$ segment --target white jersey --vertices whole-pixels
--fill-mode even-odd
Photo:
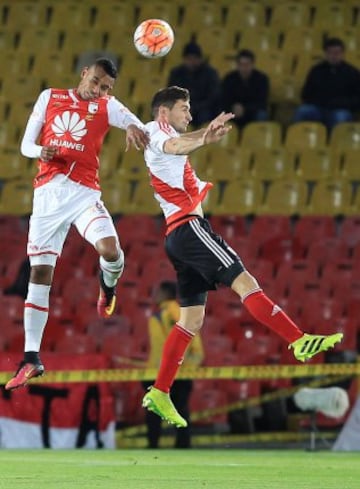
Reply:
[[[164,144],[168,139],[175,138],[180,136],[174,128],[167,123],[155,121],[151,121],[145,125],[146,130],[149,134],[150,138],[150,143],[145,150],[144,154],[147,167],[148,167],[151,179],[151,184],[154,189],[155,197],[159,202],[167,222],[168,226],[190,213],[196,208],[198,204],[204,200],[208,190],[212,187],[211,183],[202,181],[197,177],[191,165],[187,155],[177,155],[165,153],[163,149]]]

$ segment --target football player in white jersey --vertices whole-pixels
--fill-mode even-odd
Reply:
[[[100,317],[109,317],[115,309],[115,288],[124,266],[124,255],[112,219],[102,201],[99,180],[99,155],[104,137],[112,125],[126,131],[126,149],[133,145],[136,149],[144,148],[149,140],[142,122],[114,97],[109,95],[117,77],[117,69],[110,59],[100,58],[91,66],[83,69],[78,87],[74,89],[47,89],[41,93],[29,118],[21,145],[21,153],[28,158],[38,158],[38,172],[34,180],[34,189],[33,211],[31,215],[27,250],[31,267],[30,278],[24,312],[24,326],[25,334],[24,357],[14,377],[10,379],[5,388],[13,389],[24,385],[32,378],[43,374],[44,368],[39,355],[42,337],[49,313],[49,294],[57,258],[60,254],[70,226],[74,225],[82,236],[95,247],[100,256],[99,267],[100,290],[97,307]]]
[[[173,86],[161,90],[155,94],[152,103],[153,121],[145,125],[151,140],[144,153],[155,195],[164,213],[167,225],[165,244],[166,252],[177,273],[180,307],[180,318],[169,334],[164,346],[160,368],[154,385],[144,397],[142,405],[178,427],[185,427],[187,423],[176,410],[171,400],[169,392],[188,345],[203,325],[207,292],[222,284],[232,288],[249,312],[259,321],[283,338],[294,351],[295,359],[305,361],[333,346],[343,338],[341,333],[328,336],[305,334],[263,291],[255,278],[248,272],[237,253],[217,234],[212,229],[208,220],[204,218],[201,204],[212,185],[199,179],[191,167],[188,154],[203,146],[220,141],[231,128],[228,123],[235,115],[223,112],[203,129],[186,133],[191,118],[189,92],[182,88]]]

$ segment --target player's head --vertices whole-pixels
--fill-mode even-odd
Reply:
[[[338,38],[328,38],[324,43],[324,50],[325,58],[331,65],[335,65],[340,63],[344,60],[345,54],[345,46],[342,40]]]
[[[247,49],[240,50],[236,57],[237,69],[240,74],[242,78],[248,78],[251,74],[253,71],[255,63],[255,56],[253,52]]]
[[[194,70],[198,67],[203,63],[203,56],[201,48],[196,42],[192,41],[184,46],[182,54],[183,58],[183,62],[186,67],[190,70]]]
[[[154,119],[168,123],[181,133],[185,132],[192,119],[190,111],[190,95],[187,89],[176,86],[170,86],[172,87],[167,87],[160,90],[154,95],[151,106],[152,112]]]
[[[113,88],[117,74],[117,70],[115,65],[110,59],[104,58],[98,58],[93,64],[83,69],[81,75],[81,79],[77,91],[81,98],[85,100],[89,100],[108,95],[109,91]]]
[[[169,300],[176,300],[177,294],[177,286],[175,282],[169,281],[164,281],[159,284],[159,286],[155,293],[155,302],[158,304],[164,301]]]

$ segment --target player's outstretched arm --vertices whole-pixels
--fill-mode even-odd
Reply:
[[[164,144],[164,152],[171,154],[182,154],[186,155],[199,148],[207,144],[219,141],[225,134],[231,130],[231,126],[226,123],[234,118],[234,114],[222,112],[214,119],[205,128],[185,134],[175,138],[168,139]]]

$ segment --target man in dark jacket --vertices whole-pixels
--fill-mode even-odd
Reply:
[[[255,56],[252,51],[244,49],[239,52],[236,58],[237,68],[225,75],[222,84],[222,108],[227,112],[231,112],[235,114],[234,122],[241,128],[246,124],[253,121],[263,121],[268,119],[267,107],[269,92],[269,80],[266,74],[256,69],[255,68]]]
[[[302,92],[302,96],[303,104],[296,111],[294,118],[294,122],[307,121],[319,121],[324,123],[330,131],[337,124],[341,122],[347,122],[353,120],[353,112],[360,108],[360,72],[352,65],[344,61],[345,49],[344,43],[339,38],[329,38],[324,44],[325,59],[311,68],[307,76]]]
[[[190,93],[192,110],[191,111],[193,127],[199,126],[213,119],[217,113],[218,109],[218,105],[220,82],[217,71],[204,60],[201,47],[193,41],[184,46],[183,52],[183,63],[171,70],[168,82],[168,86],[179,86],[188,89]]]

